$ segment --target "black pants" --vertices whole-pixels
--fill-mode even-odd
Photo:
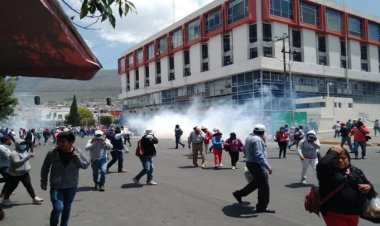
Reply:
[[[26,173],[26,174],[19,176],[15,176],[9,175],[9,189],[6,190],[4,197],[4,199],[9,199],[9,198],[11,194],[17,187],[20,181],[21,181],[29,194],[32,198],[33,200],[36,196],[34,190],[31,183],[31,179],[29,173]]]
[[[9,184],[9,175],[6,171],[5,173],[5,169],[3,169],[1,173],[0,174],[1,174],[3,178],[0,178],[0,183],[4,183],[4,185],[2,189],[0,194],[3,195],[5,195],[6,190],[8,190],[10,182]]]
[[[267,171],[264,167],[257,163],[246,162],[246,166],[249,171],[253,176],[253,180],[242,189],[236,192],[241,197],[247,196],[248,195],[252,192],[258,189],[258,202],[256,206],[256,210],[260,211],[263,210],[267,209],[267,208],[269,201],[270,192],[268,180],[268,175]]]
[[[284,158],[286,157],[287,142],[278,142],[279,150],[280,148],[279,153],[279,158],[281,158],[282,153]]]
[[[117,160],[118,162],[118,172],[122,172],[123,168],[123,164],[124,156],[122,151],[116,150],[112,150],[114,151],[111,151],[112,160],[107,164],[107,169],[109,169]]]
[[[236,163],[238,162],[239,158],[239,152],[237,152],[229,151],[229,152],[231,159],[231,165],[236,167]]]
[[[175,148],[178,149],[178,144],[182,145],[184,148],[185,145],[184,144],[180,142],[180,137],[175,136],[177,137],[175,137],[175,141],[176,145]]]

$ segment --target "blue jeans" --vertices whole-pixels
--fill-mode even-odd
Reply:
[[[61,226],[67,226],[68,224],[69,216],[70,218],[71,205],[73,201],[76,194],[77,188],[75,187],[76,188],[60,189],[50,188],[50,195],[53,206],[53,209],[51,213],[50,220],[50,226],[57,226],[59,221],[59,217],[62,212],[61,221]]]
[[[154,168],[153,161],[153,157],[149,156],[144,156],[146,157],[140,157],[140,160],[142,164],[143,168],[135,178],[135,179],[140,180],[140,178],[146,174],[147,174],[147,182],[149,182],[153,180],[153,172]]]
[[[105,178],[107,170],[107,158],[104,158],[100,159],[91,161],[91,165],[93,173],[93,180],[95,184],[100,184],[98,185],[103,186],[105,183]],[[100,180],[99,177],[99,172],[100,174]]]
[[[366,141],[358,142],[360,141],[354,141],[354,149],[355,157],[359,156],[358,155],[358,148],[360,145],[362,152],[362,157],[365,157],[366,155]]]

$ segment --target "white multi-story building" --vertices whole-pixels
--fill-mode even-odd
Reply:
[[[217,0],[175,23],[125,52],[118,61],[118,71],[121,76],[122,92],[119,96],[124,102],[130,113],[146,112],[147,108],[153,111],[166,107],[178,109],[188,105],[194,98],[200,98],[203,105],[207,106],[217,101],[225,101],[232,104],[252,104],[252,109],[259,110],[265,115],[277,112],[307,111],[312,114],[309,108],[327,107],[325,105],[298,103],[295,99],[309,97],[337,97],[352,98],[353,102],[339,108],[353,109],[358,104],[372,107],[380,102],[380,18],[373,17],[327,0]],[[323,118],[323,115],[315,115],[316,118]],[[368,117],[379,118],[379,114]],[[346,116],[354,118],[359,115]]]

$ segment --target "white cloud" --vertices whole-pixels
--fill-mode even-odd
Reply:
[[[137,12],[128,14],[127,17],[121,18],[117,16],[116,25],[116,29],[112,28],[108,21],[102,23],[98,23],[96,26],[102,28],[97,33],[100,38],[106,41],[124,43],[133,44],[143,40],[173,23],[174,19],[176,21],[190,14],[201,7],[211,2],[213,0],[162,0],[158,1],[146,0],[132,0],[136,7]]]

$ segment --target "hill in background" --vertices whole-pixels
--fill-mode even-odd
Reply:
[[[63,103],[66,101],[71,101],[75,93],[78,103],[89,102],[105,101],[106,98],[117,99],[117,97],[121,92],[120,78],[116,70],[101,70],[90,80],[85,81],[77,80],[69,80],[49,78],[43,78],[19,77],[14,94],[19,100],[20,104],[34,104],[34,96],[40,96],[41,100],[41,103],[53,102],[58,103]]]

